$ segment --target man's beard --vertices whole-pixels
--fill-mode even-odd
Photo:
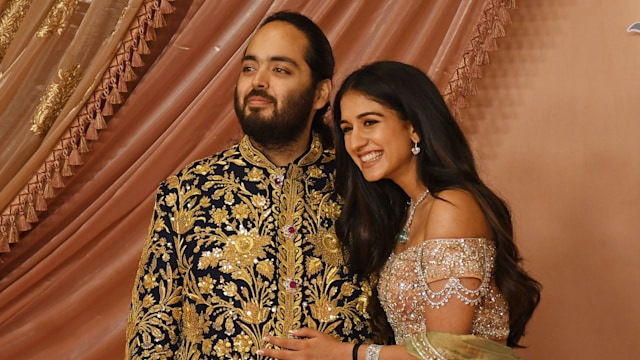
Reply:
[[[243,105],[239,103],[239,98],[236,90],[234,97],[234,108],[243,130],[254,141],[267,148],[281,148],[293,143],[302,136],[307,128],[309,117],[313,107],[314,95],[314,87],[310,86],[301,93],[291,93],[283,100],[281,108],[278,108],[278,104],[275,98],[267,94],[265,90],[253,89],[244,99]],[[274,108],[271,114],[264,116],[260,114],[263,108],[256,110],[247,109],[247,101],[250,96],[260,96],[270,101]]]

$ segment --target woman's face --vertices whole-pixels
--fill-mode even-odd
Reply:
[[[339,104],[342,117],[339,122],[344,138],[345,147],[347,152],[361,171],[365,179],[370,182],[386,179],[390,179],[401,186],[409,181],[415,181],[416,171],[416,157],[410,151],[414,141],[418,141],[419,137],[413,131],[413,126],[407,121],[403,121],[398,115],[396,111],[377,102],[357,91],[350,90],[344,94]]]

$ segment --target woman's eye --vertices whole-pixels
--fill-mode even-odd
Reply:
[[[370,126],[375,124],[379,122],[376,120],[365,120],[364,123],[365,126]]]
[[[350,127],[344,126],[346,127],[341,127],[341,131],[344,133],[347,133],[351,131],[353,129]]]

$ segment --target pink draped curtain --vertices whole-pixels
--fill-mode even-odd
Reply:
[[[0,210],[0,336],[0,357],[8,359],[115,359],[124,355],[124,333],[133,281],[151,215],[156,187],[166,177],[191,161],[221,150],[241,136],[232,108],[233,87],[239,70],[240,57],[252,33],[267,14],[284,9],[300,11],[313,19],[324,29],[334,47],[337,65],[336,88],[348,73],[365,63],[386,58],[413,63],[429,74],[438,85],[456,114],[474,90],[473,79],[480,76],[480,66],[488,62],[487,51],[496,50],[495,38],[503,35],[512,0],[364,0],[356,1],[326,0],[221,1],[206,0],[88,1],[0,0],[0,132]],[[66,29],[54,40],[38,38],[36,32],[48,14],[62,6],[72,10]],[[42,113],[43,90],[50,84],[71,84],[64,100],[46,119],[49,123],[38,123],[33,115]],[[26,13],[21,19],[14,7],[21,4]],[[77,65],[82,75],[75,77],[73,71],[61,74]],[[12,27],[2,19],[12,19]]]

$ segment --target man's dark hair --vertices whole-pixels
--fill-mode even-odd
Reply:
[[[288,11],[281,11],[271,15],[264,20],[260,26],[260,28],[271,22],[278,21],[289,23],[306,35],[309,45],[305,51],[305,61],[311,70],[312,80],[312,85],[314,88],[323,80],[327,79],[331,81],[334,75],[335,61],[330,43],[321,29],[309,18],[299,13]],[[329,100],[322,108],[317,111],[313,119],[312,125],[312,129],[320,135],[322,142],[325,147],[333,147],[333,140],[331,128],[324,121],[324,117],[330,107]]]

